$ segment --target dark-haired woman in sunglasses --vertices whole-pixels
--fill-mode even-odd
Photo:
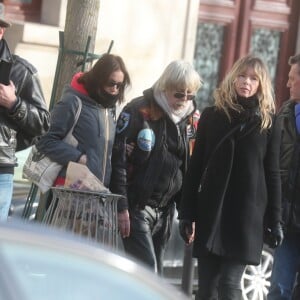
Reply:
[[[64,185],[67,165],[71,161],[80,163],[86,165],[93,174],[103,183],[105,187],[109,186],[111,171],[111,154],[113,142],[115,134],[116,120],[116,113],[115,115],[116,104],[124,102],[124,93],[125,89],[130,83],[130,78],[122,58],[119,56],[111,54],[104,54],[94,65],[89,71],[75,74],[70,84],[65,87],[60,101],[56,103],[51,113],[51,122],[49,131],[41,138],[36,146],[41,153],[45,154],[52,160],[64,166],[56,180],[54,185]],[[82,104],[82,107],[78,121],[73,131],[73,135],[77,141],[78,145],[74,147],[63,141],[68,132],[73,125],[76,113],[79,107],[79,99]]]
[[[144,91],[143,96],[133,100],[124,108],[120,115],[117,123],[116,136],[113,150],[112,163],[113,170],[110,191],[126,196],[118,204],[118,211],[119,229],[123,239],[124,248],[127,253],[159,273],[162,273],[162,259],[171,231],[171,226],[176,202],[180,197],[182,181],[187,165],[189,153],[187,133],[187,127],[190,117],[196,109],[194,98],[196,93],[201,86],[201,78],[189,62],[182,61],[174,61],[169,64],[153,87]],[[128,152],[128,145],[132,145],[132,149]]]

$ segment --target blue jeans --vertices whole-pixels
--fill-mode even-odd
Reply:
[[[271,286],[270,291],[268,295],[268,300],[291,300],[294,284],[297,272],[299,268],[300,258],[300,233],[290,233],[286,235],[281,246],[276,249],[274,255],[274,262],[271,280]]]
[[[12,197],[13,189],[13,174],[0,174],[0,221],[7,221],[10,206]]]

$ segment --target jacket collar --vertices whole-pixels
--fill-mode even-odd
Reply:
[[[13,61],[12,56],[12,55],[6,41],[4,40],[6,39],[2,39],[0,42],[0,60],[3,61],[7,62],[11,62]]]
[[[280,109],[278,114],[282,116],[285,116],[294,115],[294,107],[296,103],[295,101],[290,99],[291,100],[286,101],[282,106]]]
[[[171,119],[168,113],[158,104],[157,99],[155,99],[154,94],[153,88],[149,88],[143,92],[143,94],[146,100],[149,101],[150,108],[149,117],[152,120],[158,120],[162,118],[162,117],[166,115],[170,119]],[[177,124],[184,123],[189,119],[189,117],[193,115],[196,109],[196,103],[194,99],[192,105],[190,112],[186,114],[186,116],[182,118],[180,122]]]

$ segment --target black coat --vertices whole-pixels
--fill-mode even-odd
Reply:
[[[188,219],[196,222],[196,233],[194,245],[194,256],[198,256],[208,251],[221,256],[233,258],[247,264],[259,264],[263,242],[264,227],[280,221],[280,199],[281,195],[279,169],[278,136],[276,130],[266,130],[261,133],[259,116],[253,117],[242,129],[223,142],[212,158],[200,193],[198,190],[201,177],[209,157],[216,145],[221,139],[236,123],[230,123],[225,114],[215,110],[215,108],[208,108],[203,111],[199,122],[195,146],[186,176],[183,188],[183,196],[180,208],[180,219]]]

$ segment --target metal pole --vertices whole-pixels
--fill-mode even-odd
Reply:
[[[38,189],[36,185],[34,184],[32,184],[26,201],[25,204],[22,214],[22,217],[28,219],[32,210],[33,205],[35,200]]]
[[[89,48],[90,46],[91,36],[88,36],[86,47],[85,52],[83,54],[83,59],[82,72],[84,72],[86,67],[86,65],[88,54]]]
[[[115,41],[111,40],[107,53],[109,54],[111,50],[114,43],[114,42]]]
[[[50,110],[52,109],[55,103],[56,92],[58,83],[59,75],[61,67],[61,63],[64,52],[64,32],[60,31],[59,32],[59,49],[57,62],[55,74],[53,84],[51,96],[50,100],[49,109]]]
[[[194,271],[194,260],[192,256],[193,244],[188,244],[190,245],[185,245],[184,258],[183,262],[182,279],[181,287],[184,293],[188,296],[192,296],[193,289]]]

